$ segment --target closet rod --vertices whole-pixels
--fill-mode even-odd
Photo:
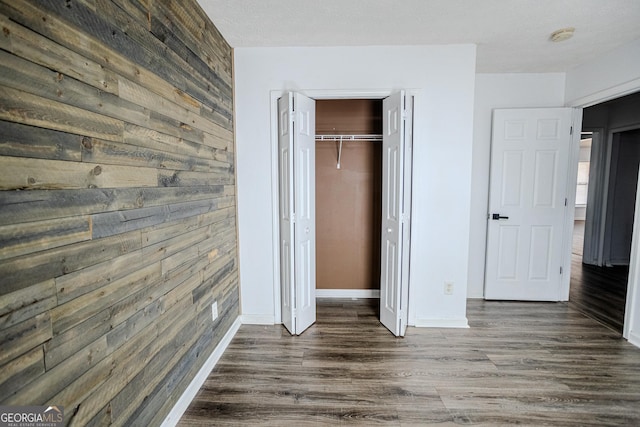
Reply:
[[[316,141],[332,141],[336,142],[345,141],[382,141],[382,134],[364,134],[362,135],[316,135],[315,138]]]
[[[368,135],[316,135],[315,138],[316,142],[320,141],[339,142],[337,162],[336,168],[341,170],[341,160],[342,154],[343,142],[348,141],[358,141],[362,142],[365,141],[378,142],[382,141],[382,134],[370,134]]]

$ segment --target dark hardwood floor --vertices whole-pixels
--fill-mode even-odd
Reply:
[[[575,221],[574,234],[569,303],[570,305],[615,331],[621,335],[623,330],[629,266],[599,267],[582,264],[582,247],[584,232],[584,221]]]
[[[640,349],[619,338],[617,334],[567,304],[559,303],[493,302],[468,300],[469,329],[408,328],[406,338],[394,338],[378,321],[377,300],[317,300],[318,321],[301,336],[293,337],[281,326],[259,326],[243,325],[180,421],[180,426],[249,425],[299,426],[348,424],[405,426],[446,425],[551,425],[555,426],[640,425]]]

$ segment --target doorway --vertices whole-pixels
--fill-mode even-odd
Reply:
[[[333,100],[316,100],[316,297],[341,298],[379,298],[380,287],[382,179],[382,99],[331,99]]]
[[[286,92],[277,99],[277,152],[278,189],[276,194],[278,210],[278,253],[281,318],[284,325],[292,334],[299,335],[315,321],[316,267],[316,230],[315,127],[316,115],[315,100],[298,92]],[[410,235],[413,96],[407,96],[404,91],[398,91],[382,99],[382,165],[380,269],[380,322],[396,336],[403,336],[407,326],[408,308],[409,261]],[[340,140],[337,163],[339,168],[343,145]]]
[[[629,273],[633,270],[632,249],[634,223],[637,214],[635,205],[638,179],[638,166],[640,162],[640,120],[637,114],[640,109],[640,91],[586,107],[583,111],[583,131],[592,131],[591,165],[589,175],[588,199],[584,235],[584,251],[581,259],[574,254],[569,302],[584,312],[629,338],[630,329],[629,319],[633,315],[630,304],[637,281]]]
[[[570,302],[581,311],[619,333],[623,333],[631,251],[632,235],[634,223],[636,194],[640,161],[640,129],[634,129],[617,132],[611,132],[609,152],[608,172],[606,176],[605,195],[601,197],[603,214],[601,234],[600,257],[594,262],[573,250]],[[591,235],[585,230],[585,243],[597,242],[596,236]],[[575,236],[580,233],[580,224],[576,222]],[[598,171],[593,171],[594,176],[598,176]],[[589,244],[585,248],[586,255]]]

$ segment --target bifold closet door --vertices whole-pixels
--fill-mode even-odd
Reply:
[[[316,269],[315,264],[316,253],[315,246],[315,101],[298,93],[286,93],[278,101],[279,208],[280,242],[281,300],[283,323],[291,334],[299,335],[316,321],[315,290]]]
[[[382,324],[397,336],[404,336],[408,317],[408,301],[410,229],[411,187],[412,102],[407,103],[406,94],[402,91],[390,96],[383,101],[383,159],[381,267],[380,318]]]

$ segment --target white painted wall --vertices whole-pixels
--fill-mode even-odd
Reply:
[[[575,67],[567,72],[566,81],[565,102],[567,106],[575,106],[584,107],[640,90],[640,39],[614,50],[596,60]]]
[[[468,298],[484,298],[484,280],[486,241],[491,135],[492,111],[496,108],[515,108],[560,107],[564,106],[565,73],[525,74],[477,74],[475,89],[472,182],[468,290]]]
[[[274,277],[274,235],[272,225],[278,208],[272,204],[272,180],[278,179],[271,163],[272,152],[271,91],[294,90],[309,93],[323,91],[389,91],[404,88],[416,90],[414,145],[413,222],[410,291],[410,323],[424,326],[433,325],[466,326],[466,309],[471,189],[471,175],[475,70],[475,45],[448,45],[441,46],[295,48],[235,48],[235,73],[237,168],[240,268],[243,322],[272,323],[279,318],[274,301],[277,277]],[[454,281],[454,295],[444,295],[444,281]]]

